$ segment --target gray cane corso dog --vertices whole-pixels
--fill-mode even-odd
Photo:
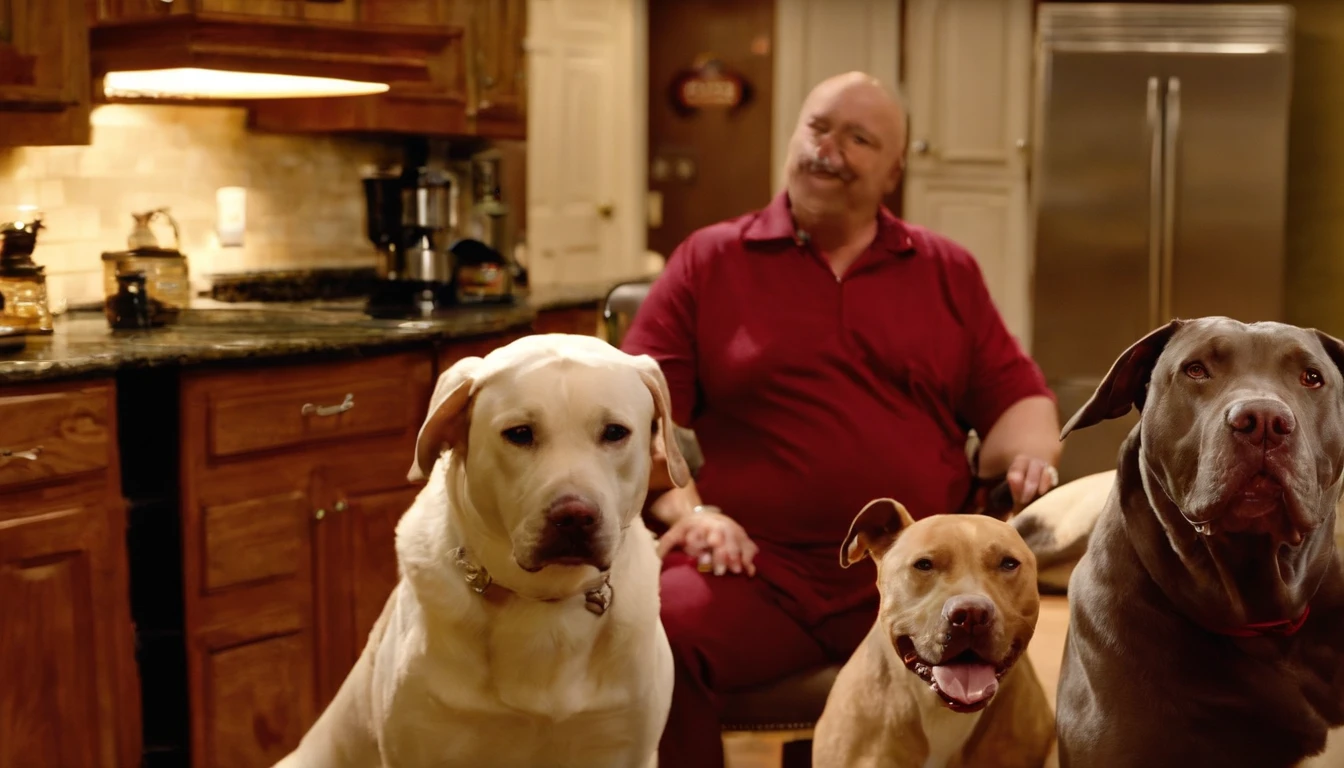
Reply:
[[[1344,720],[1344,578],[1333,538],[1344,460],[1344,343],[1318,331],[1271,323],[1244,324],[1225,317],[1171,322],[1138,341],[1121,355],[1091,398],[1062,429],[1067,433],[1139,409],[1142,417],[1121,448],[1114,487],[1069,586],[1071,617],[1056,704],[1061,766],[1078,768],[1144,766],[1344,766],[1336,745]],[[1322,754],[1333,728],[1332,758]]]

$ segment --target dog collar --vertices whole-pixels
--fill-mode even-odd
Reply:
[[[457,547],[450,552],[454,563],[464,574],[466,584],[476,593],[482,595],[493,586],[501,590],[508,591],[505,587],[495,584],[485,568],[472,560],[464,547]],[[596,587],[585,592],[585,609],[599,617],[609,609],[613,596],[609,574],[603,574],[602,582]],[[547,603],[555,600],[542,600]]]
[[[1290,637],[1296,634],[1305,623],[1310,613],[1309,603],[1298,618],[1293,619],[1254,623],[1243,625],[1239,627],[1217,629],[1216,632],[1228,636],[1246,638],[1274,635]]]

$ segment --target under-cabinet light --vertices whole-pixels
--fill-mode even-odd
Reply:
[[[108,72],[104,78],[104,93],[109,98],[139,99],[260,99],[347,96],[375,94],[388,91],[388,84],[332,78],[194,68],[167,69]]]

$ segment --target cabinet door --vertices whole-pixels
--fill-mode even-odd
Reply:
[[[102,488],[95,484],[16,493],[10,490],[0,515],[0,665],[0,766],[123,766],[130,746],[118,742],[118,710],[128,707],[138,711],[138,699],[126,696],[125,659],[132,658],[125,570],[118,570],[114,547],[121,546],[120,511],[107,508]]]
[[[89,116],[90,108],[90,63],[85,0],[0,0],[0,146],[87,144],[90,138]]]
[[[539,312],[534,323],[535,333],[561,333],[594,336],[598,335],[603,310],[596,305],[548,310]]]
[[[1029,114],[1031,47],[1033,0],[908,0],[904,41],[906,49],[905,85],[910,104],[911,140],[909,169],[911,173],[952,166],[1025,175]]]
[[[524,46],[527,29],[526,0],[476,0],[473,10],[471,56],[474,69],[475,111],[478,119],[522,120],[525,114],[526,94],[526,66]]]
[[[193,765],[213,767],[272,765],[296,746],[317,715],[312,547],[315,506],[312,468],[308,462],[280,459],[264,465],[238,464],[215,471],[203,480],[190,476],[184,488],[183,535],[188,659],[193,725]]]
[[[318,495],[322,519],[316,525],[314,571],[318,610],[319,708],[334,696],[366,644],[368,635],[399,578],[395,541],[395,529],[404,512],[410,507],[421,487],[405,480],[414,450],[414,436],[370,446],[360,455],[334,455],[319,470],[320,481]]]

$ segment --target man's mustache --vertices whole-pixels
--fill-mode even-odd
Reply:
[[[816,155],[804,155],[800,164],[803,170],[815,173],[824,173],[832,175],[845,182],[850,182],[855,178],[855,174],[845,166],[833,162],[827,158]]]

